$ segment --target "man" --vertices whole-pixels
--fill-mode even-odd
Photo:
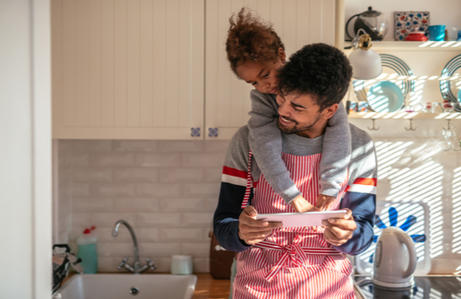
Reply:
[[[376,158],[373,143],[365,132],[351,125],[352,158],[348,168],[349,175],[331,208],[348,209],[344,217],[325,221],[321,227],[282,228],[280,224],[254,219],[258,213],[271,213],[294,212],[293,208],[274,192],[252,159],[248,142],[248,130],[245,126],[237,132],[230,144],[223,169],[223,176],[219,201],[214,217],[214,232],[221,245],[230,250],[237,251],[237,271],[233,286],[233,298],[355,298],[351,278],[352,266],[346,254],[355,255],[365,250],[372,243],[375,207],[376,173]],[[352,73],[349,62],[340,50],[324,44],[313,44],[305,47],[293,55],[279,73],[279,94],[277,98],[279,116],[278,125],[283,134],[283,151],[282,155],[293,180],[309,202],[314,206],[318,193],[318,173],[322,147],[322,138],[328,121],[335,113],[348,87]],[[245,207],[247,200],[251,203]]]

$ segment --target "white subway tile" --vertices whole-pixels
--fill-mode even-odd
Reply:
[[[112,141],[108,140],[59,140],[58,147],[59,147],[59,151],[64,152],[110,152],[112,148]]]
[[[141,183],[136,185],[136,194],[139,196],[151,196],[159,198],[164,197],[176,197],[181,195],[181,190],[179,184],[157,183]]]
[[[72,211],[75,212],[89,212],[87,213],[96,212],[101,212],[108,211],[112,210],[113,206],[113,200],[110,198],[82,198],[74,197],[76,198],[72,198]]]
[[[131,168],[115,169],[113,171],[113,177],[114,181],[119,182],[154,182],[158,181],[160,170],[153,168],[141,168],[129,167]]]
[[[211,197],[209,198],[187,197],[181,198],[163,198],[159,200],[159,204],[160,210],[165,211],[172,211],[176,212],[187,211],[210,211],[215,209],[217,204],[218,198]]]
[[[177,152],[203,152],[203,142],[201,141],[181,141],[177,140],[179,141],[160,141],[158,144],[158,152],[170,152],[168,153]]]
[[[204,169],[205,175],[204,173],[204,178],[203,182],[209,182],[214,183],[218,185],[220,185],[222,172],[222,167],[218,167],[220,168],[206,168]]]
[[[159,211],[159,200],[151,197],[149,198],[122,198],[114,199],[114,211],[121,212],[154,212]]]
[[[194,267],[194,273],[209,273],[209,258],[204,258],[198,257],[193,259]]]
[[[118,272],[122,272],[117,269],[117,268],[121,261],[122,260],[118,257],[114,257],[98,256],[98,272],[102,273],[107,272],[111,273]]]
[[[75,183],[71,183],[63,185],[62,188],[59,189],[59,193],[61,197],[64,197],[70,199],[73,197],[86,197],[90,195],[90,185],[87,183],[83,183],[73,182]]]
[[[154,259],[153,260],[154,264],[158,267],[157,268],[154,272],[159,273],[170,273],[171,267],[171,257],[159,257],[155,258],[149,257],[143,257],[143,259],[148,258]]]
[[[132,257],[133,255],[134,250],[133,243],[131,242],[113,242],[109,243],[103,242],[99,242],[97,245],[98,252],[98,256],[105,257],[121,257],[128,256]]]
[[[182,225],[184,225],[190,227],[194,227],[198,226],[203,227],[212,227],[214,210],[210,211],[201,213],[200,212],[192,213],[183,213],[182,221]]]
[[[171,255],[180,254],[181,252],[181,248],[180,243],[177,242],[173,243],[158,243],[160,242],[150,243],[144,242],[140,244],[140,252],[141,250],[143,256],[145,256],[149,257],[153,259],[160,257],[170,257]]]
[[[175,167],[180,166],[181,159],[181,155],[177,153],[154,153],[150,154],[136,154],[136,165],[147,167]]]
[[[200,243],[193,242],[195,243],[190,242],[186,243],[181,243],[181,254],[186,255],[190,255],[196,257],[208,257],[209,255],[210,245],[210,241],[204,241]]]
[[[121,228],[117,237],[113,237],[112,235],[113,227],[97,227],[94,232],[98,239],[98,243],[105,243],[103,244],[112,243],[127,243],[132,242],[132,238],[124,226]],[[139,232],[135,231],[136,235]]]
[[[123,140],[119,141],[113,141],[113,147],[114,151],[127,152],[153,152],[157,151],[157,145],[159,141],[151,140]]]
[[[221,140],[206,140],[204,143],[205,152],[214,153],[222,153],[224,156],[227,151],[230,141],[226,140],[225,141]]]
[[[112,153],[98,154],[100,153],[90,154],[90,162],[93,167],[129,167],[134,165],[135,158],[134,154],[130,153],[126,153],[110,152]]]
[[[160,238],[159,237],[159,229],[154,227],[139,227],[136,229],[136,233],[138,237],[139,242],[159,242]]]
[[[161,168],[159,170],[160,174],[159,178],[160,182],[170,183],[183,182],[201,182],[204,178],[204,170],[200,168]]]
[[[59,157],[58,158],[59,167],[60,169],[64,169],[72,167],[81,167],[88,166],[89,164],[89,154],[87,153],[76,153],[64,152],[66,153],[61,153]]]
[[[92,185],[91,191],[93,196],[100,196],[121,197],[126,197],[135,195],[135,185],[130,183],[117,183],[113,182],[115,183],[106,183],[96,184]]]
[[[208,239],[208,235],[209,229],[201,228],[161,228],[160,231],[160,240],[165,241],[198,241],[202,240],[203,241]]]
[[[97,228],[106,227],[112,228],[114,226],[115,222],[121,219],[126,221],[132,226],[134,226],[136,217],[137,216],[133,213],[113,213],[101,212],[97,212],[95,213],[91,213],[91,223],[88,223],[88,225],[95,225]],[[127,228],[122,228],[123,232],[127,233],[129,232],[125,229]],[[136,229],[136,227],[133,228]]]
[[[179,213],[137,213],[136,222],[137,227],[146,227],[150,226],[159,227],[165,227],[178,226],[182,223],[180,222],[181,218]]]
[[[91,168],[74,168],[70,169],[66,169],[65,171],[61,171],[60,175],[66,176],[70,178],[74,182],[87,182],[91,183],[104,182],[110,182],[112,179],[112,173],[111,169]]]
[[[199,195],[204,196],[214,196],[218,197],[220,186],[219,184],[211,183],[187,183],[189,184],[184,184],[184,196],[195,196]]]
[[[201,154],[195,153],[182,153],[182,166],[187,167],[213,167],[215,168],[222,167],[225,157],[225,153],[199,153]]]

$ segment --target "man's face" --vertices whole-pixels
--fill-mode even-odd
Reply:
[[[337,109],[338,104],[335,104],[320,111],[320,107],[316,102],[312,95],[304,94],[289,93],[291,94],[277,95],[276,101],[279,106],[278,112],[279,114],[278,125],[281,131],[288,134],[296,133],[296,134],[313,138],[322,135],[325,127],[329,118],[333,116]]]

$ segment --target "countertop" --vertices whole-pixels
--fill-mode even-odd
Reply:
[[[218,298],[223,298],[227,299],[229,295],[230,285],[230,280],[224,279],[215,279],[208,273],[201,273],[197,275],[197,282],[194,294],[193,299]]]

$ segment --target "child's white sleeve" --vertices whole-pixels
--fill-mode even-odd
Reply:
[[[251,103],[250,118],[248,123],[249,131],[249,144],[258,166],[265,177],[276,193],[280,194],[284,200],[288,203],[297,196],[301,194],[299,190],[292,180],[281,155],[282,151],[282,141],[281,132],[277,125],[278,114],[277,111],[278,108],[275,100],[275,96],[261,93],[255,90],[251,91]]]

